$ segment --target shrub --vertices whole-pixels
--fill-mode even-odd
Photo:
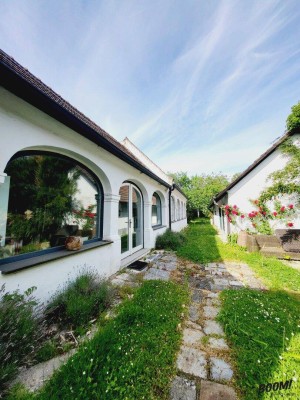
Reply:
[[[159,235],[156,239],[156,246],[155,244],[156,249],[176,250],[182,245],[183,245],[186,239],[184,234],[180,232],[174,232],[169,229],[167,229],[165,233],[161,235]]]
[[[0,290],[0,393],[6,383],[14,377],[19,366],[23,364],[26,358],[33,354],[42,335],[42,331],[43,325],[39,317],[38,304],[32,293],[36,288],[30,288],[22,294],[18,291],[10,293],[5,291],[5,286],[3,285]]]
[[[57,322],[62,325],[71,324],[74,328],[87,324],[91,319],[95,318],[110,305],[112,298],[113,290],[106,280],[101,279],[97,272],[86,269],[81,272],[74,281],[68,281],[63,287],[63,289],[55,293],[48,306],[46,314],[48,319],[53,322]]]

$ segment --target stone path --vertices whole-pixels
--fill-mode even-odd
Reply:
[[[174,253],[162,252],[149,254],[144,260],[150,264],[147,270],[141,273],[144,280],[153,279],[183,281],[188,277],[189,286],[192,300],[189,310],[189,314],[183,330],[183,339],[177,360],[178,373],[171,384],[170,400],[213,400],[217,399],[230,400],[237,400],[237,396],[232,386],[234,375],[229,347],[226,342],[224,332],[221,325],[215,320],[220,310],[219,292],[228,288],[237,290],[246,286],[255,289],[265,289],[249,267],[245,264],[229,262],[223,263],[210,263],[206,265],[201,265],[179,260]],[[133,277],[136,273],[127,269],[126,273],[122,273],[116,276],[112,282],[118,284],[127,284],[132,285],[135,281]]]
[[[236,290],[246,286],[256,289],[264,289],[263,285],[255,277],[251,269],[245,264],[231,263],[227,262],[222,264],[212,263],[205,265],[201,265],[177,259],[176,254],[169,252],[157,251],[142,259],[149,264],[143,271],[125,269],[109,278],[115,286],[130,286],[134,287],[140,285],[143,280],[171,280],[179,282],[183,282],[188,279],[192,302],[189,309],[188,318],[183,325],[183,338],[177,361],[178,372],[172,383],[170,393],[170,400],[237,400],[237,395],[232,387],[234,372],[231,366],[230,350],[226,342],[223,329],[215,319],[220,309],[219,293],[224,289],[231,288]],[[60,366],[77,350],[73,350],[68,354],[61,356],[23,371],[16,381],[20,381],[32,391],[37,390],[53,373]]]

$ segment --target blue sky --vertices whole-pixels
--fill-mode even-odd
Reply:
[[[300,99],[300,4],[298,0],[194,0],[108,0],[104,1],[54,0],[0,0],[0,47],[117,139],[121,140],[126,136],[166,171],[186,171],[190,174],[217,172],[232,174],[243,170],[271,145],[273,141],[284,133],[286,118],[292,108]]]

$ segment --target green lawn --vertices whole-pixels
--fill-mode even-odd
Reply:
[[[259,291],[248,289],[238,290],[227,290],[222,292],[222,308],[218,317],[224,328],[227,339],[231,346],[236,364],[237,376],[237,386],[245,400],[286,398],[295,400],[300,398],[300,317],[300,273],[276,259],[264,257],[257,253],[248,253],[238,246],[223,243],[217,236],[216,230],[212,227],[207,219],[201,219],[190,223],[186,233],[188,241],[178,250],[177,254],[193,261],[205,263],[230,260],[247,263],[257,275],[265,284],[269,291]],[[293,379],[291,389],[258,393],[259,385],[289,380]]]
[[[182,319],[183,305],[188,303],[188,289],[170,282],[152,281],[146,281],[136,292],[133,299],[126,301],[121,307],[119,314],[97,333],[95,337],[84,345],[78,351],[60,370],[56,372],[41,392],[31,395],[19,389],[12,393],[8,400],[56,400],[60,399],[69,400],[138,400],[142,399],[153,400],[168,399],[171,379],[176,371],[176,355],[180,345],[181,332],[176,328]]]

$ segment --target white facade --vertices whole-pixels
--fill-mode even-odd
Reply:
[[[66,156],[82,164],[98,178],[103,188],[103,240],[111,243],[80,252],[70,252],[69,256],[50,261],[9,274],[0,274],[0,286],[5,282],[7,292],[17,289],[25,290],[29,287],[37,286],[36,296],[46,301],[57,287],[75,274],[77,270],[84,267],[94,267],[102,276],[108,276],[119,270],[124,257],[121,251],[121,241],[119,233],[119,214],[120,188],[125,181],[137,188],[142,197],[142,248],[149,249],[154,247],[156,236],[162,234],[170,226],[169,215],[169,187],[160,183],[81,135],[13,94],[0,86],[0,141],[1,145],[0,156],[0,227],[2,231],[6,218],[9,180],[4,171],[10,159],[17,153],[21,151],[43,151]],[[152,199],[153,193],[157,193],[161,201],[161,225],[153,228],[151,223],[152,211]],[[178,217],[172,223],[172,230],[179,231],[187,225],[185,208],[180,217],[179,210],[177,212]],[[175,199],[175,204],[179,200],[185,207],[186,199],[176,188],[172,193]],[[126,256],[134,252],[133,248]]]
[[[272,184],[272,180],[268,179],[271,173],[284,168],[288,160],[288,158],[284,156],[278,147],[251,171],[247,174],[238,182],[226,192],[222,198],[218,202],[219,206],[215,204],[214,208],[213,223],[220,231],[224,237],[231,233],[238,232],[246,227],[241,224],[235,225],[229,224],[225,215],[220,206],[221,205],[237,205],[240,210],[245,213],[248,213],[256,209],[249,200],[255,200],[260,196],[261,192]],[[281,200],[283,204],[287,205],[293,202],[293,198],[286,198]],[[300,135],[295,135],[291,138],[294,142],[299,144]],[[300,227],[299,217],[294,223],[295,229]],[[280,228],[284,228],[285,226],[282,222],[273,227]]]

